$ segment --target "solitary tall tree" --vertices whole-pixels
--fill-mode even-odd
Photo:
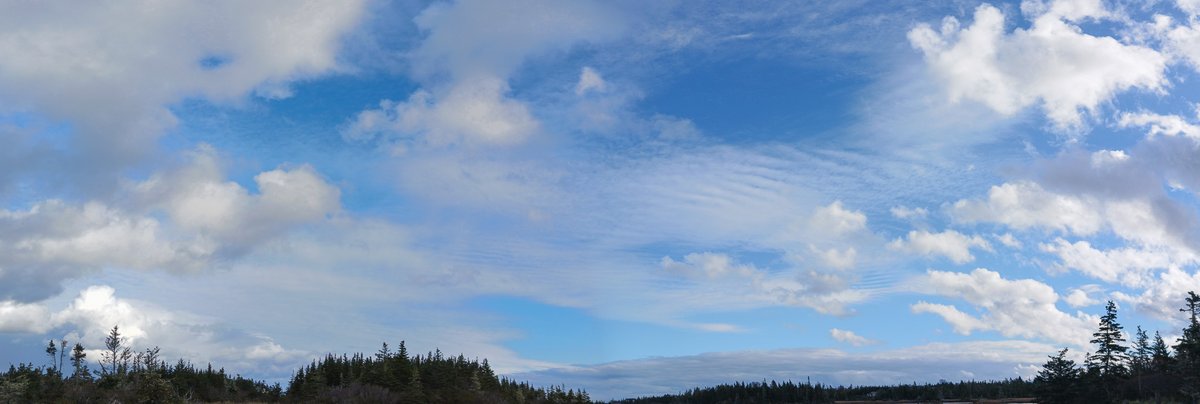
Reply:
[[[1100,320],[1098,330],[1093,334],[1093,338],[1090,342],[1097,345],[1096,352],[1089,357],[1097,368],[1100,375],[1106,378],[1122,376],[1128,373],[1125,364],[1128,360],[1127,349],[1122,343],[1126,341],[1122,334],[1123,327],[1117,322],[1117,315],[1115,303],[1110,300],[1105,307],[1106,313]]]
[[[58,350],[53,339],[50,339],[47,347],[45,351],[47,355],[50,359],[50,370],[52,371],[56,370],[56,361]]]

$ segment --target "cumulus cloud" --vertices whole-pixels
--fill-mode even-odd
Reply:
[[[1073,289],[1067,295],[1063,296],[1063,300],[1070,306],[1074,308],[1079,308],[1096,305],[1100,303],[1100,301],[1089,296],[1088,292],[1082,289]]]
[[[1185,319],[1178,310],[1187,295],[1187,292],[1200,290],[1200,273],[1194,270],[1190,272],[1177,267],[1169,267],[1165,271],[1159,272],[1157,278],[1147,281],[1147,285],[1143,287],[1140,294],[1129,294],[1121,292],[1114,292],[1113,296],[1118,300],[1132,303],[1135,309],[1160,319],[1178,324],[1183,324]]]
[[[59,293],[62,282],[105,267],[120,267],[138,269],[166,269],[184,271],[197,269],[211,256],[214,247],[200,240],[172,239],[157,219],[132,214],[95,202],[78,205],[52,200],[39,203],[24,211],[0,210],[0,300],[37,301]]]
[[[1041,251],[1056,255],[1060,260],[1059,264],[1062,268],[1076,270],[1089,276],[1110,283],[1119,284],[1130,287],[1144,287],[1150,279],[1151,270],[1168,268],[1183,263],[1196,263],[1196,258],[1191,256],[1179,257],[1180,252],[1159,248],[1145,248],[1125,247],[1101,250],[1094,247],[1087,241],[1069,242],[1061,238],[1057,238],[1050,243],[1040,244]]]
[[[212,266],[221,260],[233,258],[296,226],[322,219],[340,208],[338,189],[325,181],[310,167],[271,170],[255,176],[258,194],[252,194],[234,182],[225,181],[211,149],[203,149],[193,155],[193,161],[176,171],[157,174],[142,182],[131,184],[121,190],[121,203],[42,201],[24,210],[0,210],[0,300],[37,301],[59,293],[62,282],[105,268],[193,272]]]
[[[161,345],[164,357],[179,357],[202,363],[216,360],[248,371],[277,363],[291,367],[302,357],[307,357],[309,353],[285,348],[266,336],[257,336],[230,329],[216,320],[183,312],[171,311],[150,303],[118,297],[115,289],[105,285],[93,285],[80,290],[74,299],[61,309],[53,309],[42,303],[22,305],[7,301],[0,302],[0,312],[7,315],[0,317],[0,330],[15,333],[61,333],[62,337],[90,348],[87,355],[91,358],[99,358],[99,352],[109,331],[115,324],[131,348],[138,350]],[[19,315],[10,318],[8,314]]]
[[[975,331],[996,331],[1007,337],[1021,337],[1038,339],[1077,346],[1086,346],[1091,330],[1099,318],[1079,312],[1070,314],[1061,311],[1055,306],[1059,298],[1052,287],[1031,279],[1006,280],[997,272],[981,268],[968,273],[930,271],[921,282],[923,292],[961,299],[984,313],[977,317],[964,312],[952,305],[919,302],[911,306],[913,313],[928,313],[937,314],[950,324],[958,334],[968,335]]]
[[[260,173],[253,178],[258,192],[254,194],[235,182],[226,180],[215,150],[203,147],[191,154],[191,161],[175,170],[157,174],[144,181],[131,185],[128,190],[143,205],[143,209],[164,211],[175,225],[215,244],[221,254],[237,254],[297,225],[321,219],[340,210],[340,190],[323,179],[311,166],[305,165],[290,169],[281,168]]]
[[[393,138],[389,141],[424,144],[440,147],[459,144],[505,145],[518,143],[538,131],[540,125],[524,103],[507,98],[508,86],[504,81],[492,76],[482,76],[458,82],[439,97],[425,90],[416,91],[405,102],[381,101],[379,109],[362,111],[342,133],[349,139],[371,139],[375,137]]]
[[[222,103],[235,102],[251,92],[268,97],[286,97],[288,82],[337,70],[340,37],[357,23],[364,9],[362,1],[339,2],[317,1],[292,2],[272,1],[248,4],[233,2],[147,4],[141,0],[72,5],[8,4],[0,15],[0,88],[0,108],[32,111],[49,119],[69,121],[76,132],[80,158],[64,160],[80,169],[74,175],[111,179],[111,171],[152,150],[154,140],[177,120],[167,106],[188,98],[200,98]]]
[[[0,301],[0,332],[11,333],[44,333],[52,327],[50,311],[40,304],[32,303],[22,303],[11,300]]]
[[[837,341],[855,346],[863,346],[877,343],[879,342],[859,335],[852,331],[835,328],[831,328],[829,332],[832,338]]]
[[[1018,230],[1041,228],[1066,232],[1081,235],[1091,235],[1101,230],[1104,224],[1103,217],[1098,208],[1099,202],[1094,198],[1084,196],[1062,195],[1046,191],[1038,184],[1031,182],[1013,182],[991,187],[986,200],[959,200],[952,205],[950,212],[953,219],[962,223],[992,222],[999,223]]]
[[[485,1],[469,0],[450,3],[435,3],[424,10],[414,20],[425,36],[420,45],[411,55],[415,75],[428,86],[415,92],[404,102],[382,101],[379,108],[361,112],[343,131],[343,136],[350,139],[371,139],[380,137],[393,142],[395,137],[416,139],[414,143],[439,147],[458,144],[509,145],[519,143],[539,130],[541,124],[526,103],[509,97],[507,79],[525,60],[551,52],[566,50],[579,43],[612,39],[624,30],[623,19],[616,11],[599,2],[578,2],[566,3],[531,0],[497,3]],[[576,93],[602,89],[605,83],[594,70],[584,69]]]
[[[889,243],[889,248],[927,256],[938,255],[945,257],[957,264],[962,264],[973,261],[974,257],[969,250],[973,248],[991,251],[992,249],[989,243],[978,235],[967,236],[953,230],[947,230],[940,233],[932,233],[922,230],[909,231],[905,238],[898,238]]]
[[[861,230],[865,228],[867,220],[866,216],[860,211],[856,211],[845,208],[841,201],[835,201],[829,205],[816,209],[811,218],[811,227],[820,231],[827,231],[837,235],[843,235]]]
[[[1153,49],[1122,42],[1112,37],[1086,34],[1077,23],[1084,20],[1108,18],[1110,14],[1098,1],[1059,0],[1050,3],[1026,2],[1021,11],[1031,20],[1030,28],[1019,28],[1007,33],[1004,12],[986,3],[976,8],[971,25],[964,28],[957,19],[948,16],[937,30],[924,23],[908,32],[910,44],[922,51],[931,69],[944,83],[952,100],[966,99],[983,103],[1003,115],[1012,115],[1029,106],[1039,105],[1053,124],[1061,130],[1078,130],[1084,123],[1080,110],[1094,113],[1101,104],[1119,93],[1132,89],[1160,91],[1166,83],[1164,76],[1168,58]]]
[[[1163,115],[1151,112],[1143,111],[1134,113],[1127,112],[1120,115],[1118,125],[1122,127],[1148,127],[1147,137],[1162,136],[1181,136],[1200,141],[1200,127],[1177,115]]]

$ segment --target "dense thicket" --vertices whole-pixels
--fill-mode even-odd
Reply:
[[[385,343],[380,351],[371,356],[357,354],[350,356],[328,356],[301,369],[294,375],[288,387],[286,396],[289,400],[300,401],[404,403],[591,403],[587,392],[557,387],[543,389],[497,377],[486,360],[468,360],[462,354],[455,357],[444,357],[440,351],[410,357],[402,341],[394,353]]]

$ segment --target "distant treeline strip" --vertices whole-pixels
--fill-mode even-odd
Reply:
[[[403,341],[394,352],[386,343],[374,355],[328,355],[296,371],[286,388],[225,373],[224,369],[200,368],[181,360],[172,366],[159,359],[158,347],[135,353],[114,325],[107,338],[96,370],[90,369],[83,346],[77,343],[68,351],[68,341],[50,341],[45,350],[50,365],[17,364],[0,374],[0,402],[127,403],[220,402],[500,403],[591,403],[587,392],[563,387],[540,388],[496,376],[487,361],[445,356],[439,351],[410,356]],[[1050,357],[1034,380],[966,381],[887,386],[835,386],[787,381],[740,382],[693,389],[679,394],[627,399],[613,402],[627,404],[659,404],[887,402],[964,400],[995,403],[1021,401],[1036,397],[1037,403],[1200,402],[1200,296],[1190,291],[1181,310],[1188,320],[1180,337],[1169,347],[1157,332],[1153,339],[1139,326],[1128,345],[1113,302],[1109,301],[1091,342],[1096,350],[1085,355],[1082,367],[1068,358],[1067,348]],[[67,362],[73,367],[70,375],[64,372]]]

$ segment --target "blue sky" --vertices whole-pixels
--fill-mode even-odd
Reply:
[[[487,358],[501,373],[534,382],[587,388],[597,399],[670,393],[701,385],[740,380],[785,379],[858,384],[1026,376],[1061,346],[1083,353],[1106,299],[1120,305],[1120,322],[1175,337],[1182,324],[1175,310],[1188,290],[1200,290],[1200,99],[1200,5],[1193,1],[1117,2],[1095,0],[799,4],[768,2],[363,1],[51,4],[0,1],[0,310],[0,358],[33,362],[47,338],[67,338],[97,349],[106,330],[117,323],[135,346],[161,346],[167,355],[218,364],[244,375],[283,381],[294,367],[327,352],[374,351],[382,340]]]

